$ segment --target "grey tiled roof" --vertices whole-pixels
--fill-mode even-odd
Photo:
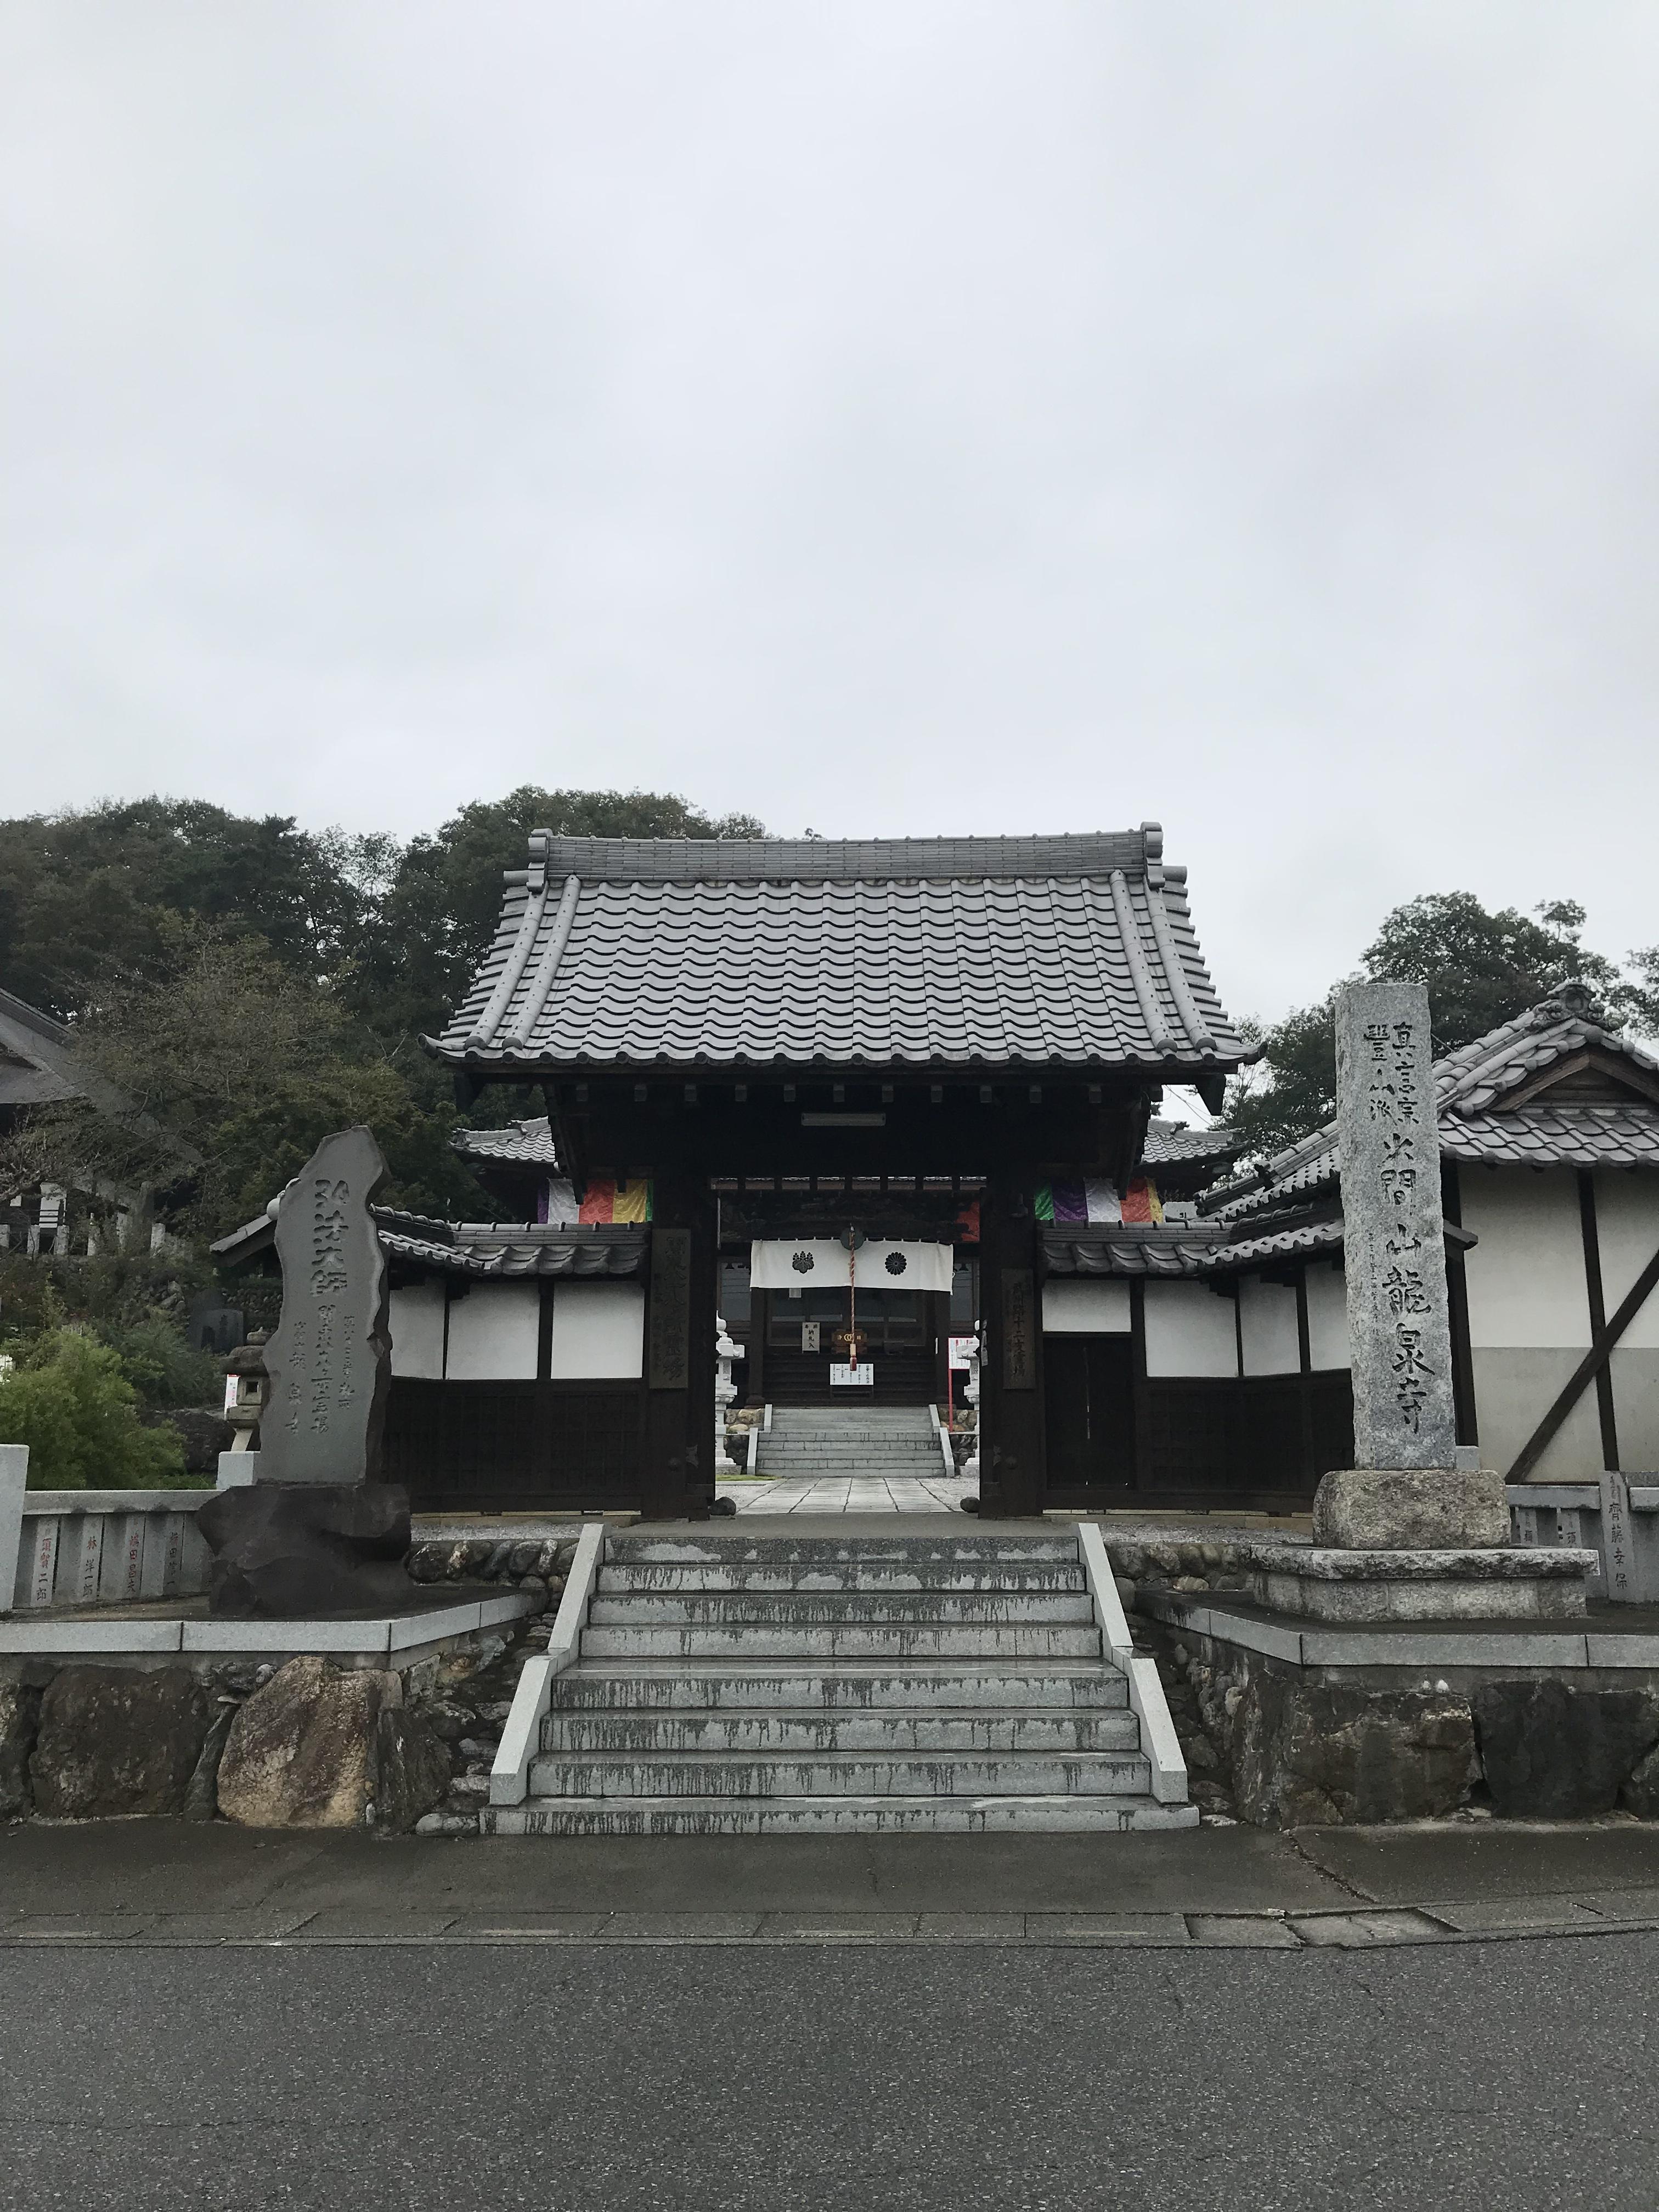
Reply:
[[[484,1278],[528,1276],[626,1277],[638,1273],[649,1244],[647,1230],[621,1225],[550,1227],[542,1224],[509,1224],[452,1222],[393,1209],[371,1208],[386,1254],[440,1272]],[[274,1243],[275,1222],[268,1211],[213,1243],[211,1252],[230,1265],[246,1263]]]
[[[0,990],[0,1107],[15,1108],[53,1103],[88,1094],[88,1079],[74,1061],[71,1034],[64,1025],[7,991]]]
[[[1468,1164],[1594,1166],[1659,1165],[1659,1107],[1584,1101],[1554,1107],[1543,1099],[1501,1114],[1447,1117],[1441,1124],[1442,1152],[1448,1158]]]
[[[1340,1219],[1292,1228],[1261,1237],[1234,1241],[1223,1235],[1116,1231],[1097,1240],[1044,1237],[1043,1255],[1050,1274],[1189,1278],[1231,1274],[1283,1259],[1316,1257],[1340,1250],[1343,1234]]]
[[[465,1005],[432,1048],[450,1063],[487,1069],[653,1065],[1074,1065],[1225,1072],[1248,1056],[1218,1001],[1192,927],[1182,870],[1163,865],[1161,830],[1146,824],[1138,832],[1098,836],[833,842],[561,840],[537,833],[528,869],[510,872],[496,939]]]
[[[1659,1080],[1659,1058],[1611,1026],[1583,987],[1570,983],[1554,996],[1435,1063],[1436,1093],[1443,1157],[1468,1164],[1585,1166],[1659,1164],[1659,1103],[1636,1095],[1609,1102],[1549,1090],[1512,1107],[1501,1103],[1534,1079],[1588,1048],[1626,1066],[1641,1084]],[[1340,1164],[1334,1123],[1273,1158],[1257,1175],[1216,1186],[1200,1200],[1206,1218],[1230,1224],[1304,1199],[1339,1181]]]
[[[1155,1120],[1149,1124],[1143,1154],[1143,1164],[1152,1170],[1161,1166],[1196,1166],[1210,1163],[1224,1164],[1236,1158],[1243,1146],[1227,1125],[1218,1122],[1204,1128]]]
[[[481,1162],[520,1164],[552,1169],[557,1164],[548,1117],[543,1116],[517,1121],[505,1127],[485,1129],[459,1127],[451,1134],[451,1146],[464,1158]]]

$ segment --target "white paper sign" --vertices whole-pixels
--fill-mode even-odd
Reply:
[[[801,1325],[801,1351],[805,1353],[818,1353],[821,1349],[820,1339],[821,1325],[818,1322],[804,1322]]]
[[[963,1336],[952,1336],[948,1339],[949,1352],[949,1365],[953,1369],[968,1370],[971,1368],[973,1357],[977,1346],[977,1339],[971,1335]]]
[[[874,1382],[873,1364],[866,1362],[857,1365],[832,1362],[830,1370],[830,1380],[832,1387],[863,1386],[872,1387]]]

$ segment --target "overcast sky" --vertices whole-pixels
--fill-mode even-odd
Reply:
[[[1579,896],[1605,951],[1659,939],[1654,878],[1659,510],[1659,9],[1645,4],[1182,4],[1182,0],[665,0],[661,3],[8,0],[0,14],[2,812],[159,790],[406,835],[518,784],[665,787],[791,833],[921,835],[1164,824],[1226,1000],[1270,1017],[1350,968],[1389,905],[1423,890],[1468,887],[1494,903]]]

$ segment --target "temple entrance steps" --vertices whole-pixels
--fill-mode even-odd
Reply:
[[[960,1540],[905,1531],[892,1537],[614,1534],[608,1539],[574,1663],[554,1679],[527,1766],[527,1798],[483,1813],[485,1832],[556,1835],[1050,1831],[1196,1826],[1197,1808],[1155,1793],[1139,1705],[1105,1648],[1073,1535],[1002,1534],[986,1528]]]
[[[943,1472],[941,1449],[936,1424],[927,1407],[851,1406],[844,1407],[773,1407],[771,1427],[757,1431],[755,1473],[772,1477],[805,1480],[834,1478],[919,1479]]]

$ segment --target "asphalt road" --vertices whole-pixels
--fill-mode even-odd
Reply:
[[[349,2212],[471,2212],[472,2207],[676,2208],[676,2212],[886,2212],[908,2207],[1100,2212],[1100,2208],[1322,2207],[1641,2208],[1659,2202],[1651,2036],[1659,1935],[1637,1933],[1358,1951],[1156,1951],[824,1946],[442,1946],[15,1948],[0,1954],[6,2056],[0,2088],[0,2206],[350,2209]]]

